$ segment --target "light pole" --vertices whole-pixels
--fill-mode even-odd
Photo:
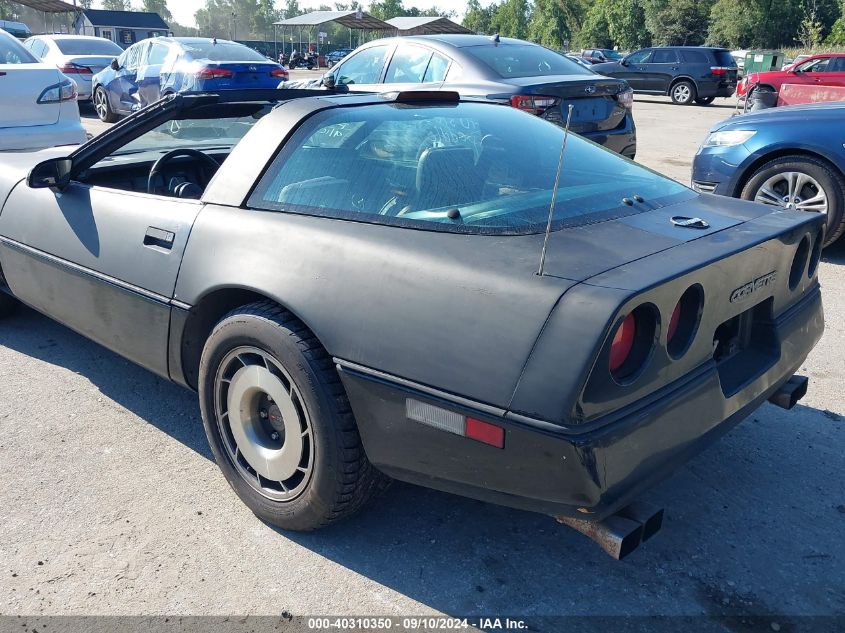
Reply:
[[[231,30],[231,40],[235,41],[236,37],[236,20],[237,16],[235,11],[232,11],[231,16],[232,20],[231,25],[232,23]]]

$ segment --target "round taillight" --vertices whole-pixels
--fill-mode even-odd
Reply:
[[[677,359],[684,355],[691,345],[698,330],[704,303],[704,292],[700,284],[694,284],[685,291],[674,308],[667,330],[667,350],[671,358]]]
[[[617,372],[625,363],[628,359],[634,346],[636,331],[636,321],[633,313],[629,313],[626,317],[617,330],[612,341],[610,350],[609,367],[611,373]]]

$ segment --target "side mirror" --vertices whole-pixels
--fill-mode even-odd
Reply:
[[[70,183],[70,175],[72,167],[72,159],[66,158],[56,158],[45,161],[35,166],[30,172],[27,179],[27,183],[29,187],[34,189],[53,188],[61,190],[67,187]]]
[[[120,65],[117,59],[116,58],[112,60],[110,64],[110,68],[115,71],[121,70],[120,69]]]
[[[330,72],[323,75],[322,80],[322,85],[329,89],[334,89],[336,85],[336,79],[333,73]]]
[[[626,66],[626,68],[629,64],[629,62],[627,58],[622,58],[619,63],[623,66]]]

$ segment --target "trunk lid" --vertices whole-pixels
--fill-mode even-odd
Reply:
[[[0,127],[30,127],[56,124],[60,115],[60,103],[37,104],[37,101],[45,89],[62,81],[62,76],[54,65],[38,64],[0,64]]]
[[[97,74],[98,73],[111,64],[113,57],[98,55],[78,55],[65,58],[64,62],[90,68],[93,74]]]

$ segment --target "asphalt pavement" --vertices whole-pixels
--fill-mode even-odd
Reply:
[[[117,614],[468,615],[634,615],[763,616],[764,630],[796,630],[805,616],[845,614],[845,406],[842,395],[845,372],[845,246],[827,250],[821,268],[827,324],[825,336],[801,370],[811,378],[808,396],[790,413],[767,404],[718,443],[652,490],[646,499],[667,509],[663,531],[623,562],[614,562],[584,537],[546,517],[481,503],[400,483],[356,517],[314,534],[288,534],[263,525],[236,497],[213,462],[203,431],[195,395],[160,379],[28,309],[0,324],[0,614]],[[711,124],[732,112],[730,106],[676,107],[664,99],[637,99],[635,109],[640,141],[639,161],[687,183],[692,155]]]

